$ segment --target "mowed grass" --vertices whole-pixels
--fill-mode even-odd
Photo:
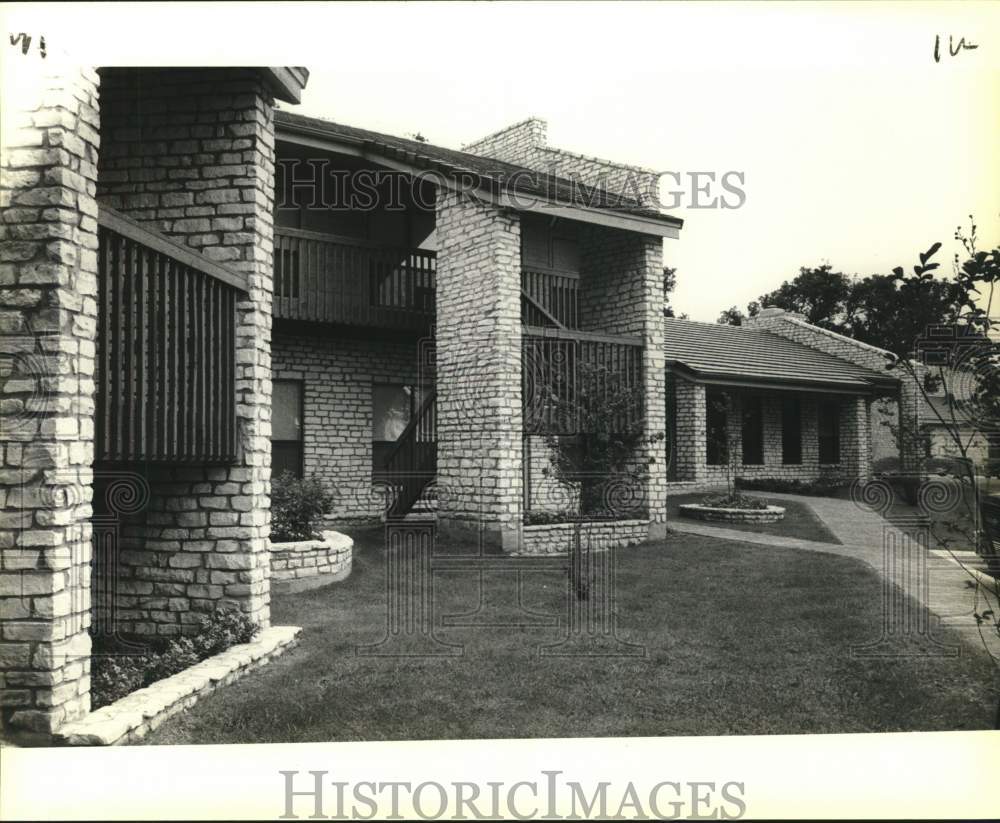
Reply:
[[[482,622],[526,623],[541,616],[566,620],[567,576],[557,571],[487,572],[461,571],[434,574],[435,633],[442,642],[464,645],[460,656],[422,657],[359,656],[357,647],[380,642],[386,635],[386,566],[380,533],[356,533],[355,569],[348,581],[306,593],[276,596],[271,606],[274,624],[302,626],[301,646],[168,721],[145,740],[150,744],[181,744],[479,738],[755,734],[990,729],[995,700],[991,666],[981,650],[963,645],[959,659],[927,658],[916,645],[900,658],[858,658],[850,647],[878,639],[882,620],[880,578],[863,563],[830,555],[682,535],[618,552],[615,606],[620,639],[645,648],[645,657],[541,657],[537,646],[558,642],[566,628],[518,626],[441,626],[443,616],[467,615]],[[943,641],[959,643],[956,637],[941,633]],[[523,563],[506,557],[512,570]]]
[[[667,512],[668,520],[682,519],[686,521],[721,528],[809,540],[837,544],[841,542],[817,516],[809,507],[807,503],[783,499],[775,499],[772,503],[785,508],[785,517],[780,521],[768,524],[736,523],[713,521],[703,521],[681,517],[679,510],[680,505],[692,503],[701,503],[708,494],[703,492],[683,495],[667,496]],[[746,491],[741,493],[768,501],[767,492]]]

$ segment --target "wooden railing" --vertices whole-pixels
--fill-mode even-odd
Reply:
[[[425,330],[434,317],[436,255],[432,251],[389,248],[365,241],[288,228],[276,228],[274,256],[274,314],[276,318],[399,329]]]
[[[235,355],[236,303],[246,288],[244,279],[187,247],[147,229],[123,215],[102,206],[99,213],[99,297],[97,347],[96,460],[118,462],[229,462],[236,456]]]
[[[578,294],[579,275],[566,272],[546,272],[528,269],[522,269],[521,288],[525,298],[521,321],[527,326],[551,326],[556,325],[569,329],[577,329],[579,325]]]
[[[600,423],[612,432],[625,430],[641,417],[643,344],[640,338],[544,328],[526,327],[522,335],[524,428],[526,434],[580,434],[593,427],[601,409],[611,408],[614,412]]]
[[[390,516],[401,517],[411,510],[425,488],[436,476],[437,441],[436,422],[436,392],[429,391],[389,453],[382,469],[377,475],[377,479],[385,480],[393,489],[394,497],[389,512]]]

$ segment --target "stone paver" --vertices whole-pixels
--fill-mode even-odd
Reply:
[[[926,567],[921,567],[921,552],[912,537],[918,530],[908,529],[904,523],[894,524],[848,500],[773,493],[767,493],[769,499],[796,501],[808,506],[843,545],[722,528],[679,518],[670,522],[670,528],[677,532],[695,534],[748,543],[828,553],[864,561],[904,592],[926,607],[939,624],[954,629],[967,641],[981,649],[984,639],[992,655],[1000,657],[1000,637],[986,624],[978,626],[973,613],[996,607],[998,584],[983,573],[982,559],[970,551],[947,551],[935,548],[932,538],[929,552],[924,552]]]

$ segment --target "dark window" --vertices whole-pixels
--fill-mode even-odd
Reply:
[[[818,429],[819,463],[824,464],[836,464],[840,462],[840,413],[839,405],[834,401],[820,404],[818,412]]]
[[[785,398],[782,404],[782,463],[788,465],[799,465],[802,461],[801,423],[801,401],[797,398]]]
[[[410,422],[426,396],[426,390],[418,386],[395,384],[374,384],[372,391],[372,416],[373,472],[377,475],[381,470],[395,443]]]
[[[763,425],[762,402],[760,397],[744,397],[743,402],[742,435],[742,463],[746,465],[758,465],[764,463],[763,442]]]
[[[303,385],[301,381],[277,380],[273,382],[272,407],[272,477],[287,470],[300,478],[303,474]]]
[[[707,438],[707,465],[726,465],[728,456],[727,429],[727,405],[725,393],[720,392],[708,392],[706,398]]]

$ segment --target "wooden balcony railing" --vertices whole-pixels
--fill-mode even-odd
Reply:
[[[374,477],[389,484],[393,489],[393,500],[388,513],[392,516],[401,517],[411,510],[425,488],[436,476],[437,440],[436,413],[436,391],[429,391],[389,453],[381,470]]]
[[[436,255],[431,251],[382,247],[365,241],[288,228],[276,228],[275,233],[274,268],[274,314],[275,318],[420,331],[429,325],[434,316]]]
[[[523,301],[522,323],[529,326],[559,326],[569,329],[577,329],[579,325],[578,296],[579,275],[566,272],[547,272],[528,269],[522,269],[522,293],[527,299]]]
[[[611,432],[623,431],[641,418],[643,344],[640,338],[608,335],[548,328],[526,327],[522,334],[524,427],[525,434],[581,434],[594,427],[601,408],[612,408],[614,413],[599,423]]]
[[[96,460],[115,462],[230,462],[236,456],[235,353],[236,303],[247,290],[242,276],[104,206],[99,213],[97,373],[99,378],[96,402]]]

